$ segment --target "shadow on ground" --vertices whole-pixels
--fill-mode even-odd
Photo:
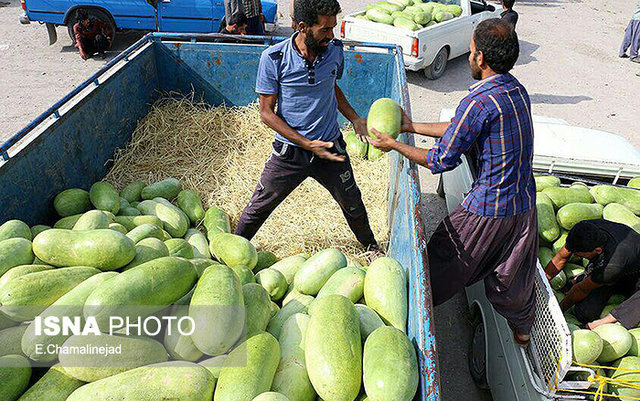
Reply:
[[[590,97],[582,95],[573,96],[557,95],[534,93],[529,95],[532,103],[553,104],[577,104],[586,101],[591,101],[594,99]]]

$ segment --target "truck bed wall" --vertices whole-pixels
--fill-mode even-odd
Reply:
[[[116,149],[125,146],[140,119],[148,113],[151,105],[163,92],[195,93],[196,98],[201,98],[213,105],[245,105],[256,100],[254,88],[260,53],[267,46],[177,42],[161,42],[162,33],[148,36],[150,42],[137,56],[133,57],[112,76],[97,86],[30,142],[0,167],[0,222],[17,217],[31,224],[52,223],[57,219],[51,203],[58,192],[71,187],[89,188],[91,184],[103,178],[111,166],[111,159]],[[389,253],[407,269],[409,298],[408,334],[418,349],[421,383],[416,400],[439,400],[439,382],[436,365],[437,359],[425,247],[426,239],[418,206],[420,199],[416,166],[391,153],[390,185],[379,189],[389,193],[389,223],[391,239]],[[385,54],[346,49],[344,75],[339,85],[360,115],[365,116],[371,103],[381,97],[391,97],[409,111],[409,98],[402,59],[396,48]],[[412,142],[411,138],[402,137],[404,141]]]

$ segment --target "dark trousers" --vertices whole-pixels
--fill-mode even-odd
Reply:
[[[247,35],[257,35],[257,36],[265,34],[264,25],[262,21],[261,20],[260,16],[255,16],[257,17],[248,18],[247,23],[246,31]]]
[[[81,39],[82,43],[82,47],[86,54],[90,56],[96,53],[103,53],[108,50],[109,44],[106,38],[103,35],[99,34],[92,39],[86,38],[88,39]]]
[[[345,162],[334,162],[319,158],[311,152],[298,147],[275,141],[273,151],[266,163],[254,193],[249,203],[244,210],[234,233],[248,239],[252,238],[276,207],[296,188],[309,176],[327,189],[340,206],[348,224],[359,242],[365,246],[376,245],[375,239],[369,223],[367,214],[360,190],[356,184],[352,168],[347,154],[345,141],[341,138],[334,142],[335,153],[346,156]],[[305,206],[313,208],[314,204]]]
[[[602,311],[607,304],[610,297],[615,294],[621,294],[627,296],[632,295],[626,300],[609,312],[626,328],[629,329],[637,327],[640,322],[640,291],[637,286],[623,285],[606,286],[600,287],[593,291],[582,301],[575,305],[575,316],[581,322],[586,324],[600,318]]]

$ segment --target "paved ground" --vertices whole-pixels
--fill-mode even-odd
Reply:
[[[636,147],[640,147],[640,75],[640,65],[618,59],[617,54],[624,30],[635,5],[635,1],[563,0],[517,0],[516,10],[521,14],[518,29],[521,42],[521,57],[513,73],[528,88],[533,104],[534,114],[566,119],[571,124],[618,133],[630,140]],[[0,140],[11,135],[102,66],[103,60],[82,61],[71,46],[65,28],[58,28],[59,42],[49,48],[45,27],[38,24],[22,26],[16,21],[21,11],[18,0],[2,0],[0,4],[0,134]],[[466,369],[467,348],[471,336],[464,296],[459,296],[436,310],[436,323],[444,401],[484,400],[488,397],[474,388]],[[446,75],[438,81],[427,81],[421,73],[408,72],[413,115],[416,120],[436,120],[442,108],[454,108],[472,83],[466,58],[462,57],[449,63]],[[443,201],[435,195],[435,178],[423,170],[422,183],[425,222],[429,235],[446,213]],[[135,41],[140,34],[122,35],[111,57]],[[365,0],[341,0],[345,13],[361,10]],[[280,0],[280,8],[285,15],[283,23],[288,25],[288,0]]]

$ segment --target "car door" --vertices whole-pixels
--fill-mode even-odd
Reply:
[[[222,0],[161,0],[158,2],[159,30],[162,32],[205,33],[218,32],[222,18],[224,17],[224,4]]]

